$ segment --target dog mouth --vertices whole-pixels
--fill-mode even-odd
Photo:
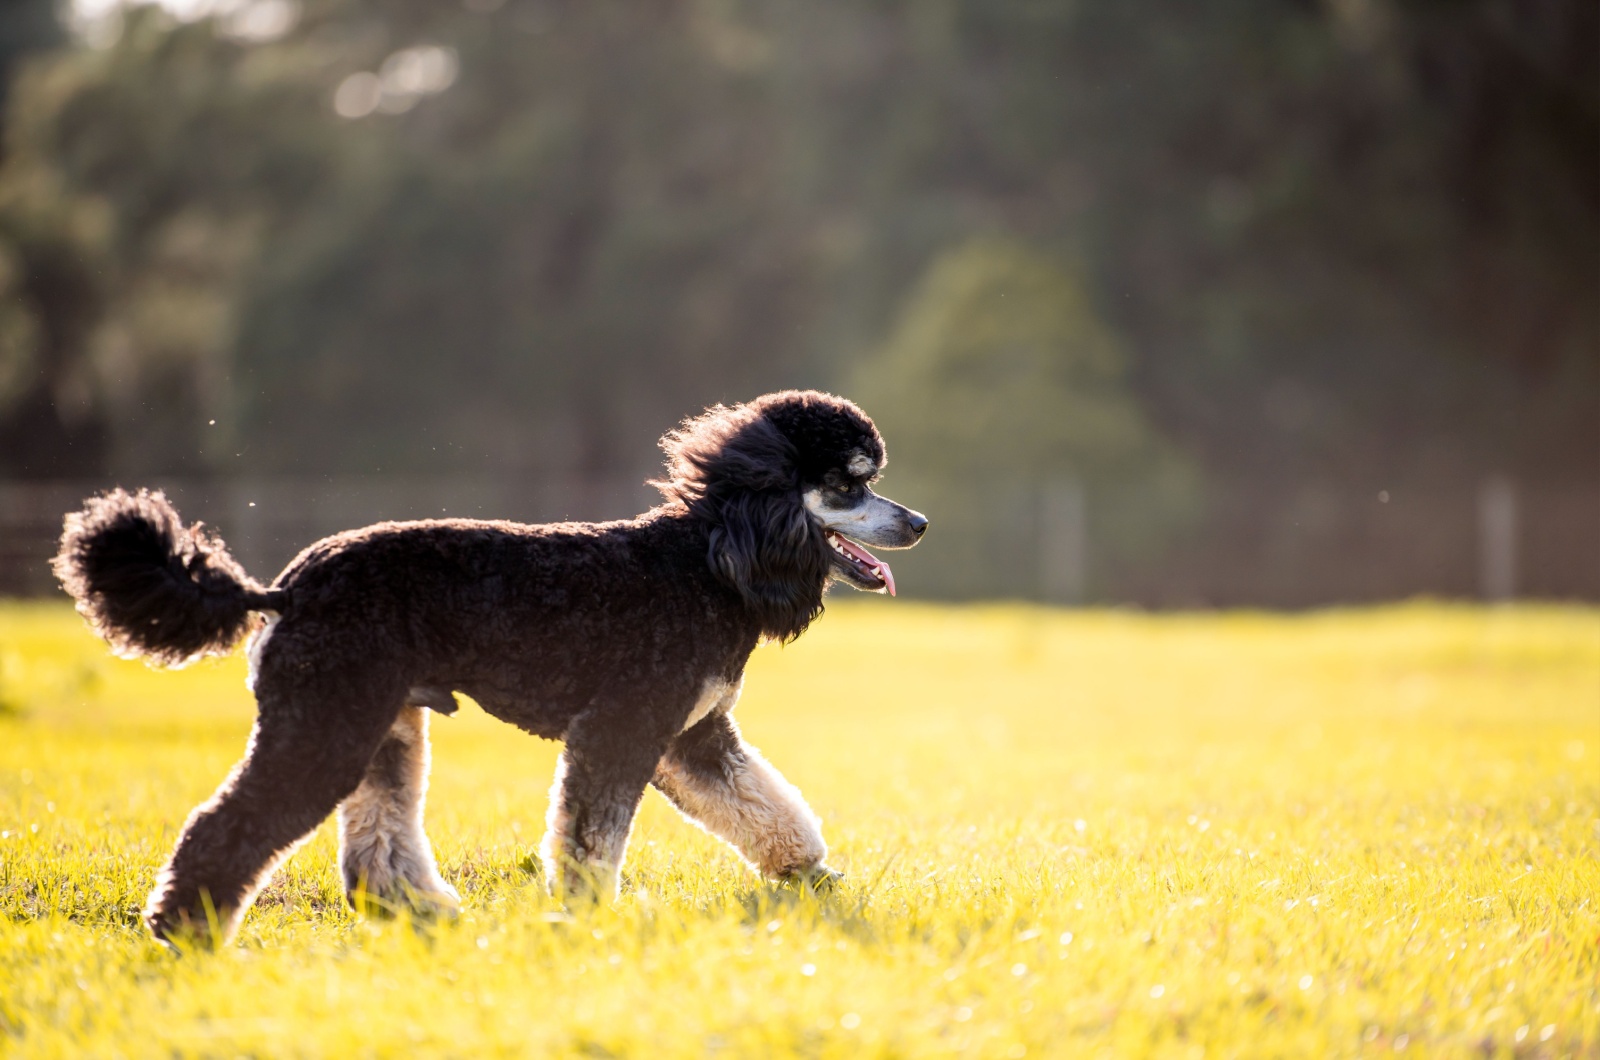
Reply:
[[[896,590],[893,575],[889,565],[873,555],[863,547],[833,530],[826,530],[825,537],[834,554],[834,558],[859,586],[869,591],[888,594],[894,597]]]

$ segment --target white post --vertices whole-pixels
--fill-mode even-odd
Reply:
[[[1517,528],[1517,497],[1514,485],[1507,477],[1497,476],[1482,482],[1478,492],[1479,553],[1479,583],[1481,596],[1486,600],[1500,602],[1511,600],[1516,592]]]
[[[1039,580],[1042,599],[1053,603],[1076,604],[1083,602],[1086,595],[1088,542],[1086,500],[1084,489],[1076,479],[1048,480],[1041,486],[1038,511],[1039,549]]]

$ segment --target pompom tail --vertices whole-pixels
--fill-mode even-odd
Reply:
[[[67,515],[53,571],[93,629],[122,657],[140,657],[164,666],[182,666],[203,655],[227,653],[247,631],[250,611],[264,608],[272,597],[229,556],[221,539],[199,524],[186,528],[163,493],[144,490],[132,493],[119,489],[88,500],[81,511]]]

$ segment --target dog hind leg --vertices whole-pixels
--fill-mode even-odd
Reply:
[[[376,899],[381,907],[405,906],[422,913],[449,912],[459,907],[459,894],[441,877],[422,823],[429,765],[428,721],[426,708],[404,706],[372,758],[358,789],[339,805],[339,865],[351,905],[362,909],[365,899]]]
[[[360,784],[366,767],[394,715],[374,701],[366,704],[289,704],[266,695],[245,757],[211,797],[192,812],[147,904],[143,917],[154,934],[164,940],[188,933],[215,946],[229,940],[262,886],[287,855]]]
[[[821,822],[796,789],[752,747],[743,741],[731,716],[716,713],[683,733],[674,741],[661,760],[652,783],[692,821],[735,847],[760,872],[773,879],[801,879],[814,884],[837,879],[839,874],[823,865],[828,850],[821,834]]]

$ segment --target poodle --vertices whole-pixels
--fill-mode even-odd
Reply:
[[[492,715],[538,736],[563,741],[541,851],[552,892],[600,899],[614,894],[631,826],[646,787],[652,784],[687,817],[726,841],[767,878],[831,884],[819,820],[792,786],[742,737],[732,717],[747,659],[761,639],[793,640],[820,614],[828,582],[894,594],[892,570],[864,547],[909,548],[922,537],[929,520],[870,488],[884,465],[884,444],[872,421],[848,400],[814,391],[786,391],[732,407],[716,406],[665,435],[664,503],[630,521],[538,525],[456,519],[382,523],[328,537],[303,550],[268,588],[251,578],[200,523],[186,528],[161,492],[112,490],[67,517],[54,571],[89,623],[119,654],[173,667],[230,650],[249,631],[249,680],[259,711],[245,756],[214,794],[191,814],[143,912],[155,937],[226,941],[276,866],[329,814],[338,811],[341,875],[353,904],[366,896],[423,911],[453,911],[460,898],[441,875],[421,825],[429,762],[427,711],[453,712],[460,691]]]

